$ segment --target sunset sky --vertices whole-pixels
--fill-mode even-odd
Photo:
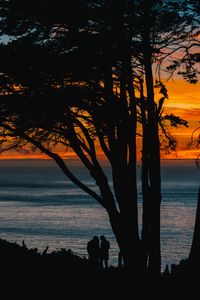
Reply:
[[[196,149],[188,149],[187,145],[191,138],[192,133],[200,124],[200,83],[195,84],[189,84],[182,80],[177,79],[175,80],[171,80],[165,83],[168,89],[169,98],[165,103],[165,113],[172,113],[179,116],[183,119],[187,120],[189,127],[172,128],[171,131],[178,141],[178,146],[177,151],[170,154],[166,154],[162,153],[160,157],[167,159],[173,158],[180,159],[195,159],[200,150]],[[0,154],[0,159],[23,159],[32,158],[30,159],[39,158],[48,158],[46,155],[38,153],[30,153],[30,151],[26,149],[22,149],[20,154],[14,151],[6,152]],[[61,156],[65,158],[73,158],[74,154],[69,150],[67,153],[59,149]],[[99,148],[99,153],[101,156],[101,152]],[[199,130],[196,134],[200,134]],[[140,154],[137,155],[140,156]]]
[[[192,133],[196,128],[200,126],[200,83],[194,84],[196,85],[187,83],[182,80],[175,80],[173,81],[168,81],[167,85],[169,93],[169,100],[166,101],[165,106],[165,111],[168,113],[172,113],[179,116],[183,119],[187,120],[189,127],[181,127],[177,129],[172,127],[171,131],[175,137],[176,135],[178,142],[178,146],[177,151],[178,152],[163,156],[166,158],[194,158],[197,156],[198,150],[191,150],[187,149],[187,145],[191,138]],[[199,130],[196,134],[200,134]]]

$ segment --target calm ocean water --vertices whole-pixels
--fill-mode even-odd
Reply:
[[[104,234],[111,242],[110,256],[110,264],[116,265],[118,249],[107,218],[105,211],[92,199],[66,179],[54,162],[47,160],[0,160],[0,237],[12,241],[20,243],[24,240],[28,247],[36,247],[41,251],[48,245],[50,251],[62,248],[71,249],[76,253],[82,255],[87,255],[86,250],[86,246],[87,242],[92,236]],[[161,209],[162,222],[161,227],[162,255],[162,265],[164,269],[165,264],[177,263],[182,259],[187,257],[191,246],[195,217],[198,188],[200,181],[200,171],[197,169],[193,160],[186,160],[182,161],[164,161],[162,164],[162,195],[163,197]],[[87,172],[82,168],[78,162],[68,161],[72,171],[89,186],[95,190],[97,189]],[[138,182],[139,190],[139,214],[141,223],[141,195],[140,182]],[[104,164],[105,170],[110,177],[109,168]],[[140,167],[138,167],[138,175],[140,172]]]

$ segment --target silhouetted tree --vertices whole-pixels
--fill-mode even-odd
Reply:
[[[5,31],[15,34],[15,29],[21,36],[6,46],[2,46],[2,54],[10,64],[2,62],[1,68],[5,69],[10,78],[14,78],[12,91],[8,93],[8,85],[11,89],[11,84],[5,84],[3,89],[4,93],[2,100],[2,121],[3,135],[9,138],[14,137],[15,141],[11,147],[20,147],[26,140],[54,159],[66,175],[76,184],[93,197],[107,210],[110,221],[126,264],[136,264],[139,259],[139,241],[137,211],[136,162],[136,103],[134,94],[133,79],[131,63],[131,36],[128,24],[131,14],[125,15],[126,7],[122,2],[111,3],[107,1],[89,2],[85,4],[87,18],[83,20],[81,24],[72,18],[73,10],[69,20],[66,15],[66,21],[61,18],[58,26],[49,6],[47,14],[42,14],[42,3],[39,17],[34,9],[34,3],[30,12],[26,3],[16,2],[18,6],[10,9],[15,15],[9,14],[5,23]],[[99,188],[100,194],[95,192],[78,180],[71,172],[62,158],[51,149],[52,145],[59,143],[72,148],[87,169]],[[108,180],[99,163],[94,142],[96,138],[111,165],[113,178],[114,196],[109,185]],[[16,29],[15,17],[24,19],[20,26]],[[15,92],[14,84],[21,85],[20,91]],[[32,14],[36,15],[37,22],[32,18]],[[20,59],[23,50],[23,63]],[[21,14],[17,14],[20,7]],[[30,33],[26,34],[28,28]]]
[[[182,7],[185,3],[177,3],[173,1],[145,1],[141,1],[138,10],[139,14],[140,26],[138,32],[138,36],[141,42],[141,46],[140,50],[144,77],[139,79],[141,99],[140,105],[143,130],[142,165],[142,180],[143,202],[143,224],[142,237],[145,248],[145,260],[149,259],[149,270],[154,274],[159,274],[161,262],[160,249],[160,215],[161,193],[160,156],[160,136],[159,125],[167,141],[167,147],[173,149],[175,146],[175,141],[167,132],[163,123],[167,120],[174,126],[181,125],[187,126],[187,122],[173,115],[163,115],[163,109],[164,101],[168,98],[167,89],[161,80],[162,76],[162,72],[161,67],[164,61],[166,64],[170,58],[178,49],[185,48],[184,42],[188,37],[188,25],[191,21],[187,14],[180,21],[180,12],[183,12]],[[155,98],[155,88],[159,88],[161,96],[157,104]],[[153,74],[153,67],[157,66],[156,70]],[[143,95],[146,88],[146,97]]]
[[[152,69],[153,64],[160,69],[163,61],[181,47],[189,34],[189,18],[179,18],[183,3],[176,5],[176,1],[102,1],[75,1],[64,10],[65,1],[28,1],[17,0],[9,1],[1,0],[0,6],[2,33],[10,35],[10,43],[1,45],[0,54],[4,58],[0,63],[2,83],[1,88],[1,114],[0,118],[2,151],[13,148],[19,149],[28,143],[46,154],[54,160],[69,179],[91,196],[106,209],[114,233],[126,266],[134,266],[136,270],[143,264],[146,269],[147,262],[152,273],[159,277],[161,264],[160,249],[160,212],[161,192],[159,124],[168,139],[163,123],[167,120],[175,124],[182,122],[176,116],[163,116],[163,103],[168,94],[159,76],[155,78]],[[138,119],[143,125],[143,171],[142,176],[144,201],[142,243],[139,236],[138,221],[136,171],[136,137]],[[97,185],[99,192],[93,190],[78,179],[70,170],[67,164],[56,151],[54,146],[59,144],[66,148],[70,147],[80,159]],[[113,192],[99,160],[97,142],[110,164],[112,172]],[[157,104],[154,97],[155,81],[163,96]],[[135,96],[139,82],[140,97]]]

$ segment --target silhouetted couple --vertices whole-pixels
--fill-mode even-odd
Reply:
[[[100,237],[100,241],[99,238],[96,236],[95,236],[89,241],[87,245],[87,249],[90,261],[96,266],[99,267],[107,269],[108,267],[109,254],[110,244],[108,240],[106,239],[104,235],[101,235]]]

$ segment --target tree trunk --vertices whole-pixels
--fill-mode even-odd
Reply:
[[[140,241],[138,238],[137,240],[133,238],[133,232],[130,231],[130,222],[125,219],[124,218],[120,213],[117,214],[112,211],[108,211],[109,218],[112,229],[117,241],[121,255],[122,255],[124,263],[124,266],[126,269],[137,273],[142,271],[143,270],[141,264],[141,254]]]
[[[192,244],[189,256],[189,260],[193,263],[198,262],[199,264],[200,260],[200,186],[199,188],[198,197],[197,206],[196,215],[194,231]]]
[[[150,226],[150,204],[149,197],[150,193],[149,178],[149,155],[148,148],[149,142],[148,140],[149,138],[147,121],[146,119],[145,104],[143,95],[142,94],[141,104],[142,127],[143,140],[142,141],[142,168],[141,173],[142,187],[143,203],[142,224],[142,232],[141,237],[143,246],[144,256],[144,265],[147,266],[148,258],[149,258]]]
[[[161,186],[160,163],[160,150],[158,130],[158,121],[157,112],[155,107],[154,96],[154,87],[152,71],[152,53],[150,41],[150,34],[148,30],[145,30],[143,36],[143,54],[145,73],[146,78],[147,98],[148,125],[148,132],[151,139],[148,144],[149,160],[149,176],[150,190],[149,199],[150,203],[149,207],[150,211],[150,237],[149,260],[149,271],[156,277],[160,276],[161,264],[160,241],[160,214],[161,192]]]

